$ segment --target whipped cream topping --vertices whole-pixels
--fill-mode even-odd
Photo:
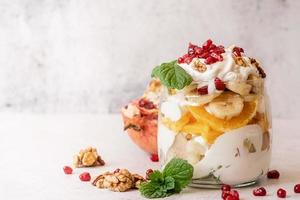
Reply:
[[[247,66],[241,66],[236,63],[232,55],[232,51],[235,46],[233,45],[226,49],[225,48],[225,53],[222,54],[224,60],[211,64],[206,64],[204,59],[194,58],[190,64],[183,63],[179,64],[187,73],[191,75],[193,79],[193,83],[198,84],[198,88],[203,86],[208,85],[208,93],[211,94],[217,91],[214,82],[215,78],[219,77],[218,78],[225,82],[233,81],[240,82],[246,82],[250,74],[254,75],[259,76],[259,72],[255,66],[251,64],[250,60],[247,56],[242,56],[242,59],[246,62]],[[203,72],[196,71],[193,66],[195,60],[199,60],[202,63],[206,65],[207,69]]]

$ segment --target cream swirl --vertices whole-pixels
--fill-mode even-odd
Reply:
[[[218,78],[225,82],[234,81],[241,83],[246,82],[250,74],[254,75],[259,76],[259,73],[256,67],[252,65],[249,58],[245,56],[242,56],[243,61],[245,62],[246,66],[242,66],[237,64],[232,54],[234,45],[224,50],[226,52],[222,54],[223,58],[223,61],[217,62],[209,65],[204,63],[205,59],[194,58],[190,64],[183,63],[179,64],[187,73],[191,75],[194,83],[198,84],[198,88],[203,87],[201,86],[208,85],[208,93],[211,94],[215,92],[216,90],[214,82],[215,79]],[[206,70],[203,72],[196,70],[193,66],[196,60],[200,61],[201,63],[206,65]]]

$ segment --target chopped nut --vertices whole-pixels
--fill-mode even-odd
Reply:
[[[246,62],[243,58],[239,56],[237,57],[238,56],[233,56],[233,58],[236,64],[240,66],[247,67],[247,63]]]
[[[93,152],[86,152],[83,156],[82,160],[82,164],[86,166],[90,166],[94,164],[96,162],[97,158],[97,154],[96,154]]]
[[[92,184],[97,187],[100,188],[104,188],[117,192],[123,192],[127,191],[131,189],[137,188],[145,181],[146,181],[143,177],[137,174],[132,174],[126,169],[121,169],[120,171],[112,172],[114,173],[108,172],[100,175],[94,180]]]
[[[193,66],[194,69],[200,72],[205,72],[207,69],[206,65],[204,63],[200,63],[202,62],[198,59],[194,61],[192,66]]]
[[[256,67],[258,71],[262,78],[266,78],[266,74],[262,68],[261,69],[260,64],[256,61],[257,60],[253,58],[249,58],[251,63],[252,64]]]
[[[192,135],[188,133],[188,134],[185,135],[185,137],[187,140],[191,140],[192,139]]]
[[[148,90],[152,92],[156,92],[160,89],[161,85],[161,83],[159,79],[152,79],[149,84],[148,89]]]
[[[134,184],[135,188],[137,188],[138,189],[142,183],[146,181],[145,178],[137,174],[132,174],[132,175],[134,179]]]
[[[168,94],[171,95],[175,95],[176,93],[176,89],[173,89],[169,88],[168,90]]]
[[[99,166],[103,166],[105,163],[98,154],[96,149],[91,147],[89,147],[89,148],[81,150],[78,154],[74,156],[73,161],[74,166],[79,168],[80,167],[86,167]]]

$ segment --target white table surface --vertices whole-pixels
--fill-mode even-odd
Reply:
[[[84,199],[91,200],[110,199],[108,200],[121,199],[125,200],[134,199],[142,199],[137,190],[121,193],[98,189],[89,183],[81,182],[78,177],[81,172],[86,171],[90,172],[93,177],[103,172],[117,168],[126,168],[133,172],[144,174],[145,169],[159,167],[158,163],[152,163],[147,155],[136,147],[122,130],[121,118],[117,115],[85,115],[81,114],[71,115],[39,115],[2,113],[0,117],[0,200],[7,200],[60,200],[80,200]],[[245,200],[250,199],[277,199],[276,190],[280,187],[286,188],[288,192],[288,199],[300,199],[300,195],[294,195],[293,190],[294,183],[300,183],[300,120],[285,120],[275,119],[273,123],[274,127],[272,168],[277,169],[281,172],[280,180],[262,180],[260,184],[267,188],[268,196],[262,198],[252,196],[253,187],[239,189],[241,198]],[[65,175],[62,169],[63,165],[72,165],[72,158],[75,153],[87,146],[96,146],[107,164],[103,167],[83,169],[75,169],[73,175]],[[174,195],[166,199],[183,199],[194,200],[209,199],[213,200],[220,199],[220,191],[188,188],[178,195]]]

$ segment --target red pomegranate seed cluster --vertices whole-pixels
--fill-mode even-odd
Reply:
[[[159,158],[157,154],[152,154],[150,158],[152,160],[150,161],[157,162],[159,161]]]
[[[223,200],[239,200],[239,194],[237,190],[232,190],[230,185],[223,185],[221,189],[222,190],[222,194],[221,196]]]
[[[139,102],[139,106],[144,108],[147,109],[152,109],[156,108],[156,104],[155,106],[154,103],[146,99],[140,99]]]
[[[185,63],[190,64],[194,57],[195,58],[200,58],[205,59],[205,63],[207,64],[211,64],[215,63],[219,61],[223,61],[223,57],[221,54],[225,52],[224,47],[223,45],[216,46],[211,39],[209,39],[201,46],[203,47],[200,47],[191,43],[189,43],[188,51],[187,54],[184,55],[178,59],[178,63]]]
[[[267,173],[267,177],[270,179],[278,179],[280,177],[280,173],[276,170],[272,170]]]

